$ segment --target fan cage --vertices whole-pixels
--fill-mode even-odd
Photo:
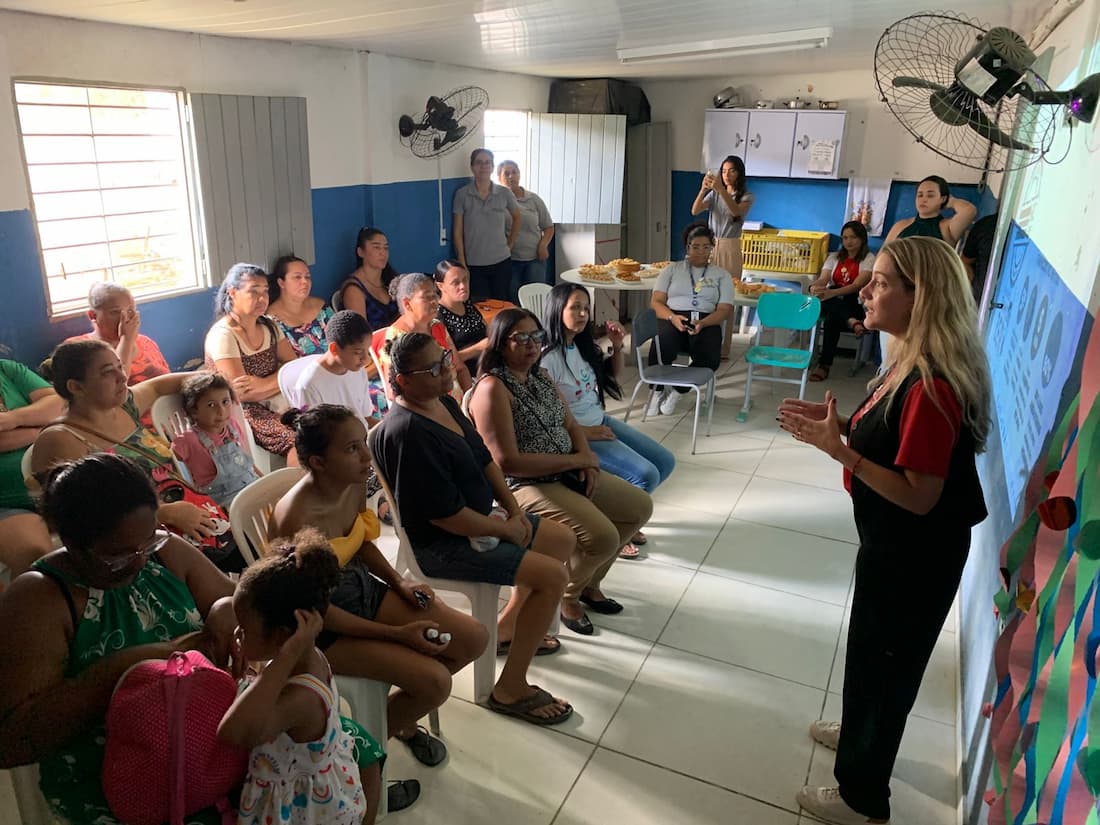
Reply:
[[[415,131],[407,138],[400,138],[402,144],[406,145],[417,158],[432,159],[445,156],[458,148],[470,138],[480,124],[489,103],[488,91],[478,87],[470,86],[456,89],[441,97],[442,102],[455,109],[455,118],[459,126],[467,127],[465,136],[438,149],[435,143],[441,136],[440,132],[432,128]],[[418,125],[424,122],[427,115],[423,113],[414,118]]]

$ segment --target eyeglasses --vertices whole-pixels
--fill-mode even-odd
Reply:
[[[453,361],[453,354],[451,350],[445,350],[439,362],[433,363],[430,367],[422,369],[405,371],[400,374],[406,375],[412,375],[429,373],[434,378],[438,378],[445,367],[451,365]]]
[[[545,342],[547,333],[543,330],[536,330],[528,333],[515,333],[509,336],[509,340],[520,345],[525,345],[529,343],[541,344]]]
[[[112,572],[119,572],[133,563],[135,557],[140,558],[145,558],[158,552],[167,544],[171,537],[168,532],[156,531],[152,537],[136,550],[121,556],[108,559],[102,559],[103,564]]]

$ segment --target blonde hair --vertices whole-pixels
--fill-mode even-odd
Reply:
[[[883,385],[888,394],[887,410],[900,386],[914,370],[918,370],[925,389],[938,407],[943,410],[932,384],[935,375],[944,379],[956,394],[962,410],[962,422],[973,435],[977,452],[984,451],[990,428],[991,383],[986,355],[978,331],[977,310],[962,262],[953,248],[942,240],[924,237],[910,237],[885,243],[880,252],[890,255],[904,287],[915,294],[907,332],[890,344],[891,370],[870,382],[870,390]]]

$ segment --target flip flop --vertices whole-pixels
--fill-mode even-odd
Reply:
[[[395,780],[390,782],[387,788],[387,804],[389,812],[396,812],[408,808],[419,798],[421,790],[419,780],[409,779],[407,780]]]
[[[648,538],[642,530],[638,530],[631,539],[632,544],[640,546],[644,545],[648,542]]]
[[[619,558],[627,560],[636,560],[641,556],[641,552],[636,542],[632,543],[629,543],[620,548],[619,554]]]
[[[566,711],[554,717],[544,717],[532,712],[558,702],[551,694],[536,685],[531,685],[535,692],[530,696],[512,703],[502,703],[491,693],[487,702],[488,708],[500,714],[517,718],[532,724],[542,726],[557,725],[567,720],[573,713],[573,707],[566,702]]]
[[[828,378],[829,374],[829,367],[825,367],[818,365],[809,376],[809,381],[814,382],[821,382]]]
[[[594,612],[605,615],[614,615],[622,612],[624,607],[614,599],[603,599],[599,600],[581,595],[578,600]]]
[[[561,642],[555,636],[545,636],[536,650],[535,656],[551,655],[561,650]],[[510,650],[512,640],[508,640],[497,643],[496,655],[499,657],[507,656]]]
[[[399,741],[408,746],[413,755],[420,763],[430,767],[438,766],[447,757],[447,748],[441,740],[431,736],[425,727],[418,726],[413,736],[408,739],[403,739],[396,737]]]

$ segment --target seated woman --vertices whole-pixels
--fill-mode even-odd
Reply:
[[[88,298],[89,309],[87,314],[93,328],[91,332],[66,339],[63,343],[81,340],[99,340],[105,342],[116,352],[128,377],[128,383],[132,386],[151,378],[170,372],[170,368],[156,343],[149,337],[140,333],[141,318],[132,295],[126,287],[116,283],[104,281],[93,284],[89,291]]]
[[[219,288],[215,301],[216,321],[206,335],[204,348],[207,366],[227,377],[240,401],[257,444],[267,451],[287,457],[287,464],[295,465],[293,430],[280,423],[279,416],[288,406],[279,389],[277,375],[280,366],[297,357],[286,336],[265,313],[268,308],[268,283],[266,273],[259,267],[243,262],[231,267]]]
[[[481,357],[478,383],[470,403],[471,415],[492,456],[503,472],[517,502],[526,512],[564,524],[575,532],[578,545],[570,560],[570,572],[561,607],[561,622],[579,634],[592,635],[594,628],[581,604],[601,614],[621,613],[622,605],[604,595],[600,585],[620,550],[652,515],[652,502],[648,494],[617,477],[599,473],[600,461],[561,397],[553,380],[539,367],[540,347],[546,337],[537,318],[530,311],[514,308],[501,311],[489,326],[489,347]]]
[[[387,238],[381,230],[373,227],[364,227],[359,231],[356,242],[356,255],[359,263],[355,271],[350,274],[341,287],[341,299],[343,308],[357,312],[365,317],[373,329],[382,329],[397,320],[401,309],[390,293],[390,284],[399,275],[389,261],[389,250]]]
[[[809,293],[816,296],[822,301],[823,332],[821,353],[817,365],[809,377],[809,381],[821,381],[828,377],[842,330],[849,329],[859,338],[867,332],[863,322],[865,315],[859,300],[859,292],[870,281],[875,257],[868,247],[868,234],[865,225],[857,220],[844,223],[841,234],[841,248],[826,259],[819,279],[809,286]]]
[[[127,387],[125,373],[116,353],[102,341],[79,341],[60,345],[43,366],[57,393],[69,403],[67,412],[57,423],[44,427],[32,446],[32,473],[42,483],[54,465],[96,452],[111,452],[133,460],[155,483],[176,474],[170,445],[153,431],[142,425],[141,416],[158,397],[179,392],[188,374],[172,373],[151,379],[131,388]],[[178,501],[161,505],[156,509],[159,522],[180,533],[198,540],[216,533],[218,528],[208,512],[189,502]]]
[[[25,485],[21,467],[24,454],[37,437],[42,427],[64,413],[66,403],[43,379],[23,365],[15,361],[0,359],[0,574],[9,580],[26,571],[32,562],[52,549],[52,542],[44,521],[38,514]]]
[[[269,291],[277,297],[270,303],[267,314],[273,319],[286,337],[297,357],[326,352],[325,326],[334,313],[333,309],[325,305],[325,301],[310,294],[312,282],[308,265],[304,260],[293,255],[286,255],[279,258],[269,279]]]
[[[488,635],[477,621],[437,600],[429,587],[404,578],[388,563],[372,540],[380,534],[376,516],[366,505],[366,483],[372,468],[367,442],[367,430],[359,416],[347,408],[324,403],[305,412],[289,411],[283,419],[295,425],[297,450],[308,472],[276,505],[271,521],[269,535],[291,535],[306,526],[315,527],[329,540],[341,563],[341,576],[318,643],[337,673],[385,681],[399,688],[389,697],[388,732],[408,745],[418,760],[427,765],[438,765],[446,756],[445,745],[417,726],[417,720],[444,703],[451,691],[451,676],[483,653]],[[429,628],[452,634],[450,644],[440,644],[424,637]]]
[[[128,669],[144,659],[167,659],[174,651],[199,649],[216,664],[225,667],[235,624],[229,599],[214,603],[233,592],[233,583],[187,542],[158,530],[160,519],[157,497],[145,472],[132,462],[117,455],[94,454],[53,470],[42,503],[47,520],[65,545],[37,562],[13,583],[0,601],[0,627],[21,629],[0,636],[0,769],[39,762],[41,788],[55,816],[72,825],[119,825],[105,801],[101,783],[106,713],[115,684]],[[222,815],[213,810],[187,818],[188,823],[220,824]]]
[[[507,653],[506,663],[487,704],[493,710],[541,725],[562,723],[572,714],[569,704],[528,683],[526,673],[536,652],[552,653],[560,647],[556,639],[544,636],[559,602],[567,579],[564,567],[576,544],[569,528],[524,514],[478,434],[448,393],[454,378],[450,355],[425,334],[412,333],[391,344],[392,373],[396,403],[372,439],[372,447],[384,477],[396,481],[395,495],[402,523],[421,567],[428,576],[513,586],[512,597],[498,620],[498,653]],[[492,517],[494,497],[504,512]]]
[[[666,365],[672,363],[681,351],[690,352],[691,366],[716,370],[719,366],[722,343],[721,325],[732,318],[734,288],[730,273],[709,263],[715,235],[705,223],[694,223],[685,228],[683,240],[686,251],[686,260],[671,264],[659,275],[652,294],[651,307],[656,312],[662,361]],[[661,388],[653,395],[646,415],[670,415],[675,412],[680,396],[688,388]],[[657,346],[650,345],[649,364],[657,364]]]
[[[470,298],[470,275],[456,260],[442,260],[435,266],[434,279],[439,292],[437,317],[445,326],[457,349],[455,356],[464,363],[471,376],[476,372],[478,358],[487,346],[487,328],[483,317]]]
[[[547,340],[540,364],[554,381],[587,439],[589,448],[599,456],[602,469],[633,484],[650,494],[670,475],[675,465],[675,458],[671,452],[636,429],[605,413],[605,394],[619,400],[622,394],[616,378],[623,368],[623,328],[614,322],[607,324],[607,333],[612,343],[612,355],[606,357],[594,340],[589,292],[582,286],[564,283],[554,287],[547,298],[544,317]],[[632,559],[639,556],[637,545],[648,541],[643,532],[638,531],[620,552],[621,558]]]
[[[457,348],[444,324],[436,317],[439,305],[437,288],[432,278],[421,273],[412,273],[399,276],[391,285],[391,290],[402,314],[387,330],[384,339],[388,342],[410,332],[418,332],[430,335],[441,347],[455,355]],[[473,382],[469,370],[461,360],[456,360],[454,368],[457,386],[451,390],[456,400],[461,402],[463,393],[471,387]],[[380,359],[383,369],[388,371],[389,357],[384,347]]]

